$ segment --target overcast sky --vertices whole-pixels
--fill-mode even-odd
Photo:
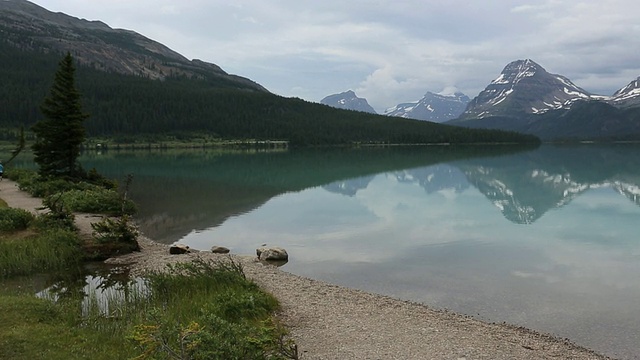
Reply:
[[[277,94],[319,102],[325,96],[351,89],[366,99],[378,112],[402,102],[419,100],[427,91],[439,92],[456,88],[473,98],[512,60],[530,58],[552,73],[565,75],[579,86],[593,93],[608,95],[640,76],[640,0],[565,1],[561,0],[495,0],[487,1],[465,0],[322,0],[224,0],[34,0],[37,4],[53,11],[91,20],[100,20],[115,28],[131,29],[161,43],[191,59],[199,59],[217,64],[228,72],[250,78]]]

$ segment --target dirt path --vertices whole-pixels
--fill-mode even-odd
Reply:
[[[603,359],[607,358],[563,340],[519,327],[502,324],[491,324],[450,312],[434,310],[426,306],[329,284],[294,275],[255,261],[252,256],[234,256],[238,261],[242,261],[246,273],[264,289],[275,295],[282,304],[281,319],[290,330],[292,337],[298,345],[301,359],[448,359],[456,360],[499,359]],[[162,269],[167,263],[192,260],[196,258],[219,259],[223,256],[205,252],[198,252],[182,255],[169,255],[167,247],[142,236],[139,241],[143,251],[108,260],[109,263],[131,264],[133,271],[140,273],[150,270]],[[0,183],[0,197],[13,207],[24,208],[31,211],[39,206],[37,200],[18,190],[14,183],[6,180]],[[76,217],[76,221],[91,222],[94,218],[85,215]]]
[[[0,183],[0,198],[4,200],[10,207],[24,209],[32,212],[35,214],[39,212],[38,209],[42,207],[42,203],[41,199],[32,197],[28,194],[20,190],[15,182],[4,178]]]

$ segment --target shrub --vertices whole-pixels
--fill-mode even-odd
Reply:
[[[85,189],[75,189],[64,192],[60,194],[60,199],[66,208],[73,212],[82,212],[108,214],[120,214],[122,213],[131,215],[137,211],[135,203],[129,200],[123,200],[118,192],[112,189],[107,189],[95,186]]]
[[[25,230],[31,223],[34,219],[34,215],[29,212],[25,210],[12,208],[0,208],[0,231],[10,231]]]
[[[49,229],[66,229],[72,231],[77,231],[77,228],[75,224],[75,219],[73,213],[66,207],[65,207],[63,202],[59,201],[60,195],[56,196],[46,197],[43,201],[43,207],[49,209],[48,212],[38,215],[34,222],[34,227],[42,231]]]
[[[93,168],[87,172],[85,179],[90,183],[104,188],[111,189],[117,189],[117,181],[109,179],[98,173],[96,169]]]
[[[99,242],[104,243],[109,242],[135,244],[135,250],[139,250],[137,244],[138,231],[135,226],[131,224],[130,220],[128,215],[123,215],[117,219],[105,218],[99,222],[91,224],[94,238]]]
[[[4,177],[17,182],[21,182],[30,178],[30,177],[37,176],[37,174],[34,170],[23,169],[11,167],[10,169],[5,169]]]
[[[34,173],[29,174],[25,172],[19,179],[17,179],[20,189],[29,193],[35,197],[44,197],[71,190],[71,189],[86,188],[91,186],[90,184],[82,183],[73,183],[61,178],[51,179],[46,179]]]

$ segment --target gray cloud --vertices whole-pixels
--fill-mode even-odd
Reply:
[[[131,29],[160,42],[190,58],[197,58],[218,64],[226,70],[255,80],[275,93],[317,101],[329,94],[350,89],[365,97],[379,111],[401,102],[419,99],[426,91],[437,91],[454,86],[473,97],[495,78],[507,63],[516,59],[531,58],[551,72],[565,75],[587,91],[608,95],[640,75],[640,26],[637,22],[640,3],[631,0],[585,1],[551,0],[472,2],[464,0],[348,1],[326,0],[322,2],[282,0],[277,1],[143,0],[132,1],[120,0],[103,1],[85,0],[37,0],[38,5],[86,19],[99,19],[114,27]]]

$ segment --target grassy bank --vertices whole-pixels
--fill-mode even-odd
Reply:
[[[245,277],[242,266],[228,258],[217,263],[200,261],[168,267],[166,271],[149,274],[143,279],[135,279],[138,287],[120,286],[117,295],[85,294],[86,279],[74,285],[56,284],[47,291],[49,299],[37,298],[28,281],[16,277],[59,271],[73,271],[92,255],[85,252],[88,248],[69,221],[69,209],[84,206],[78,203],[99,199],[98,203],[109,204],[103,197],[104,193],[94,188],[95,184],[62,184],[59,179],[52,182],[34,180],[33,174],[15,174],[22,187],[45,194],[44,202],[50,209],[49,214],[35,216],[23,210],[9,208],[0,200],[0,344],[0,359],[86,359],[297,359],[294,345],[285,340],[285,330],[279,326],[273,314],[278,308],[278,301]],[[106,231],[112,234],[93,241],[109,244],[122,241],[121,222],[115,220]],[[19,282],[19,287],[5,286],[10,282]],[[109,213],[109,205],[102,209]],[[119,200],[120,209],[126,209]]]
[[[128,359],[295,359],[295,349],[284,338],[285,332],[270,315],[279,307],[277,301],[271,296],[261,291],[256,284],[245,278],[241,266],[230,260],[219,263],[196,262],[169,268],[167,272],[147,276],[144,288],[130,289],[127,296],[115,296],[107,300],[107,305],[98,306],[98,299],[90,298],[88,307],[82,294],[64,298],[56,302],[36,298],[31,294],[18,292],[0,295],[0,358],[21,359],[45,358],[50,359]]]

